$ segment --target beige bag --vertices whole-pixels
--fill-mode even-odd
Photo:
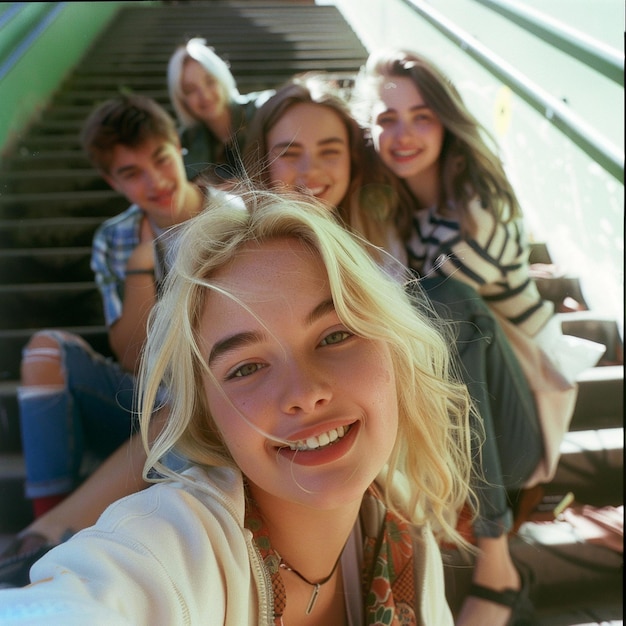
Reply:
[[[551,360],[534,340],[502,316],[494,312],[504,331],[517,357],[534,396],[539,421],[543,436],[544,456],[540,463],[526,483],[524,488],[529,488],[541,483],[547,483],[554,477],[560,456],[560,447],[564,436],[568,431],[574,410],[578,392],[578,384],[569,382],[557,369]]]

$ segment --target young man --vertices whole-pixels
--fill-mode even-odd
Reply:
[[[124,195],[132,205],[125,212],[104,222],[94,235],[91,264],[102,299],[110,344],[118,362],[96,353],[82,338],[66,332],[45,330],[33,336],[24,350],[18,394],[22,439],[27,472],[26,495],[32,499],[36,519],[54,507],[79,485],[82,460],[87,450],[106,460],[107,469],[97,488],[91,483],[89,497],[75,500],[76,504],[53,511],[24,530],[0,558],[0,584],[27,585],[29,565],[71,528],[80,528],[94,522],[102,507],[89,505],[99,499],[107,503],[142,487],[141,469],[123,462],[130,446],[140,446],[137,436],[128,441],[134,429],[133,397],[136,384],[135,373],[145,335],[147,317],[158,296],[158,287],[166,271],[167,231],[198,213],[203,208],[203,191],[187,180],[178,135],[173,120],[156,102],[144,96],[130,95],[107,101],[96,108],[84,124],[81,143],[91,161],[111,187]]]
[[[111,346],[120,363],[129,371],[134,371],[138,353],[144,340],[145,319],[156,298],[156,287],[163,277],[163,245],[152,246],[154,239],[173,226],[184,221],[201,211],[203,199],[201,190],[186,178],[179,139],[172,119],[157,103],[145,97],[133,96],[107,102],[97,108],[86,122],[82,135],[83,147],[92,162],[112,188],[121,193],[133,204],[127,211],[105,222],[95,233],[91,265],[103,299],[105,319],[108,328]]]

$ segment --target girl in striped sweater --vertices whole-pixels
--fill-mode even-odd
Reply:
[[[400,50],[381,52],[370,57],[359,85],[363,105],[374,146],[381,159],[401,181],[402,200],[412,209],[405,233],[410,266],[421,276],[452,276],[473,286],[492,308],[533,337],[553,315],[553,304],[542,299],[529,274],[528,255],[529,249],[524,231],[520,207],[497,154],[486,141],[488,135],[465,106],[457,90],[435,66],[416,54]]]
[[[546,365],[557,378],[567,407],[560,411],[565,430],[570,419],[576,392],[572,382],[577,370],[565,371],[573,351],[587,353],[588,345],[569,349],[570,342],[564,341],[552,303],[543,299],[530,275],[528,242],[525,236],[520,206],[495,149],[489,145],[489,135],[465,106],[458,91],[437,67],[421,56],[405,50],[383,50],[372,54],[358,79],[354,95],[354,112],[369,132],[374,150],[398,179],[400,199],[408,218],[398,225],[405,244],[410,268],[416,272],[433,302],[453,305],[453,309],[472,315],[471,297],[459,304],[449,283],[460,281],[473,288],[476,300],[483,299],[509,337],[522,337],[543,360],[543,347],[554,360]],[[508,525],[504,519],[499,529],[474,529],[481,558],[477,559],[472,586],[457,618],[458,626],[526,624],[515,611],[522,582],[508,551],[507,538]],[[511,388],[499,400],[499,413],[510,397],[509,414],[494,415],[494,422],[510,419],[510,444],[516,440],[512,416],[520,407]],[[480,387],[482,354],[476,349],[476,367],[470,366],[473,356],[464,353],[462,360]],[[535,421],[542,408],[530,400],[523,409],[529,422]],[[481,329],[483,315],[463,318],[464,325]],[[593,365],[599,356],[593,348],[591,360],[583,353],[584,366]],[[461,353],[473,350],[469,342],[456,341]],[[521,444],[516,455],[524,458],[530,451]],[[491,407],[481,403],[479,407],[482,417]],[[487,370],[485,381],[499,373]],[[543,436],[545,451],[551,443]],[[452,292],[454,303],[445,301]],[[495,388],[487,383],[491,396]],[[492,467],[484,457],[484,467]],[[491,439],[486,427],[486,441]],[[497,476],[495,469],[487,474]]]

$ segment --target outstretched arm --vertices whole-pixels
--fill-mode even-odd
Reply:
[[[150,485],[141,478],[146,455],[138,432],[106,459],[80,486],[58,505],[37,519],[26,529],[23,533],[38,533],[46,537],[53,543],[59,543],[64,535],[69,531],[73,533],[94,524],[106,507],[118,499],[141,490]],[[160,415],[152,421],[151,439],[155,437],[160,430],[166,416],[166,410],[162,410]]]

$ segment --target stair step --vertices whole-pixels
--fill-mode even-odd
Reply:
[[[580,311],[576,312],[557,314],[564,334],[584,338],[606,346],[606,351],[602,358],[601,363],[614,364],[623,364],[623,343],[619,328],[616,320],[610,317],[594,311]]]
[[[72,106],[87,105],[91,110],[94,106],[97,103],[118,95],[120,87],[131,87],[123,82],[118,82],[118,86],[115,90],[111,89],[105,89],[61,90],[55,100],[55,102],[65,106],[69,105]],[[147,95],[153,98],[163,105],[168,102],[169,98],[164,77],[163,84],[159,90],[150,89],[132,88],[133,92]],[[78,140],[75,146],[78,147]],[[29,139],[26,136],[25,140]]]
[[[58,248],[36,249],[38,248],[0,250],[0,284],[13,283],[18,282],[22,284],[48,282],[84,282],[93,280],[93,273],[90,267],[91,251],[91,247]]]
[[[589,428],[595,428],[614,427],[623,424],[623,377],[624,369],[622,365],[590,368],[581,373],[577,378],[578,388],[578,395],[570,428],[571,431],[585,430]]]
[[[571,298],[584,307],[589,308],[582,292],[579,278],[572,276],[560,276],[548,278],[534,278],[539,292],[543,299],[554,303],[556,311],[566,298]]]
[[[549,265],[553,262],[546,243],[542,242],[531,242],[530,245],[529,264],[535,264],[537,263]]]
[[[2,305],[0,312],[0,328],[13,329],[39,327],[44,319],[46,327],[73,326],[91,324],[102,325],[102,303],[94,282],[77,282],[75,283],[65,283],[17,285],[0,285],[0,298]]]
[[[602,624],[622,624],[622,556],[616,552],[572,536],[566,526],[555,523],[550,525],[525,524],[511,543],[511,552],[517,563],[531,572],[534,580],[531,598],[539,616],[538,626],[562,626]]]
[[[622,625],[622,555],[606,548],[584,541],[574,536],[565,525],[525,523],[517,534],[509,539],[510,552],[519,568],[523,569],[531,580],[530,598],[535,609],[536,616],[532,623],[536,626],[592,626],[603,624]],[[472,568],[466,557],[457,550],[445,549],[442,552],[448,600],[453,610],[458,610],[469,589],[471,582]]]
[[[0,501],[3,505],[0,509],[0,531],[4,534],[18,532],[31,522],[33,517],[31,504],[24,496],[24,478],[25,474],[23,457],[19,455],[13,455],[1,454],[0,459]],[[5,505],[10,502],[10,506]]]
[[[99,225],[108,217],[115,215],[119,211],[111,211],[109,215],[101,214],[89,217],[77,217],[39,218],[8,220],[0,220],[0,247],[5,250],[11,248],[22,248],[26,246],[51,247],[91,246],[94,232]]]
[[[283,40],[268,39],[264,41],[256,39],[245,46],[230,47],[226,55],[233,71],[239,63],[243,68],[245,64],[252,62],[254,67],[259,67],[261,62],[265,63],[262,71],[269,72],[282,69],[281,63],[288,57],[291,63],[302,63],[305,68],[313,62],[317,63],[317,70],[327,67],[326,63],[347,65],[353,70],[358,70],[363,60],[362,50],[346,44],[344,40],[337,40],[337,45],[329,46],[328,40],[320,39],[319,35],[309,43],[300,36],[293,44]],[[167,66],[169,55],[151,55],[138,61],[129,61],[128,53],[121,53],[117,58],[112,54],[100,60],[92,59],[90,66],[94,71],[78,70],[72,80],[101,75],[109,77],[125,72],[141,74],[146,77],[153,76],[163,78],[163,68]],[[232,32],[221,42],[215,37],[211,37],[211,44],[219,54],[219,43],[226,45],[232,40]],[[249,57],[254,53],[254,59]]]
[[[82,150],[78,148],[65,150],[30,151],[24,146],[17,148],[16,152],[4,158],[2,162],[2,170],[8,174],[15,172],[23,172],[38,171],[52,169],[83,169],[89,166],[88,162]],[[87,107],[84,114],[81,118],[85,119],[92,107]]]
[[[110,188],[99,173],[93,169],[75,169],[47,169],[36,171],[7,172],[3,177],[3,184],[5,188],[4,194],[30,193],[32,189],[44,189],[48,192],[60,192],[94,190],[110,190]]]
[[[22,448],[21,439],[19,417],[19,411],[17,401],[17,387],[18,383],[14,381],[0,382],[0,415],[3,417],[0,420],[0,461],[8,454],[21,455]],[[0,473],[0,484],[2,481],[2,476]]]
[[[605,428],[567,433],[561,446],[561,457],[553,480],[548,484],[543,486],[545,495],[562,497],[571,492],[576,502],[597,506],[617,506],[623,504],[623,491],[624,431],[622,426],[614,428]]]
[[[358,71],[364,60],[362,56],[351,50],[347,51],[317,52],[314,59],[309,51],[290,50],[288,54],[280,50],[274,53],[258,49],[253,60],[248,55],[240,54],[228,54],[231,71],[236,78],[249,74],[261,72],[265,74],[284,74],[288,68],[297,67],[297,71],[319,71],[323,69],[334,70],[340,69],[354,72]],[[92,62],[90,76],[96,76],[100,75],[121,79],[132,78],[136,75],[143,77],[154,77],[164,81],[164,63],[157,59],[149,58],[137,60],[124,56],[117,62],[107,59]],[[76,76],[80,78],[80,73]]]
[[[35,192],[15,194],[7,194],[0,197],[0,212],[4,219],[25,219],[58,216],[73,216],[80,217],[97,213],[113,214],[118,213],[127,208],[128,204],[127,200],[117,192],[109,189],[97,190],[66,191],[52,192]]]

